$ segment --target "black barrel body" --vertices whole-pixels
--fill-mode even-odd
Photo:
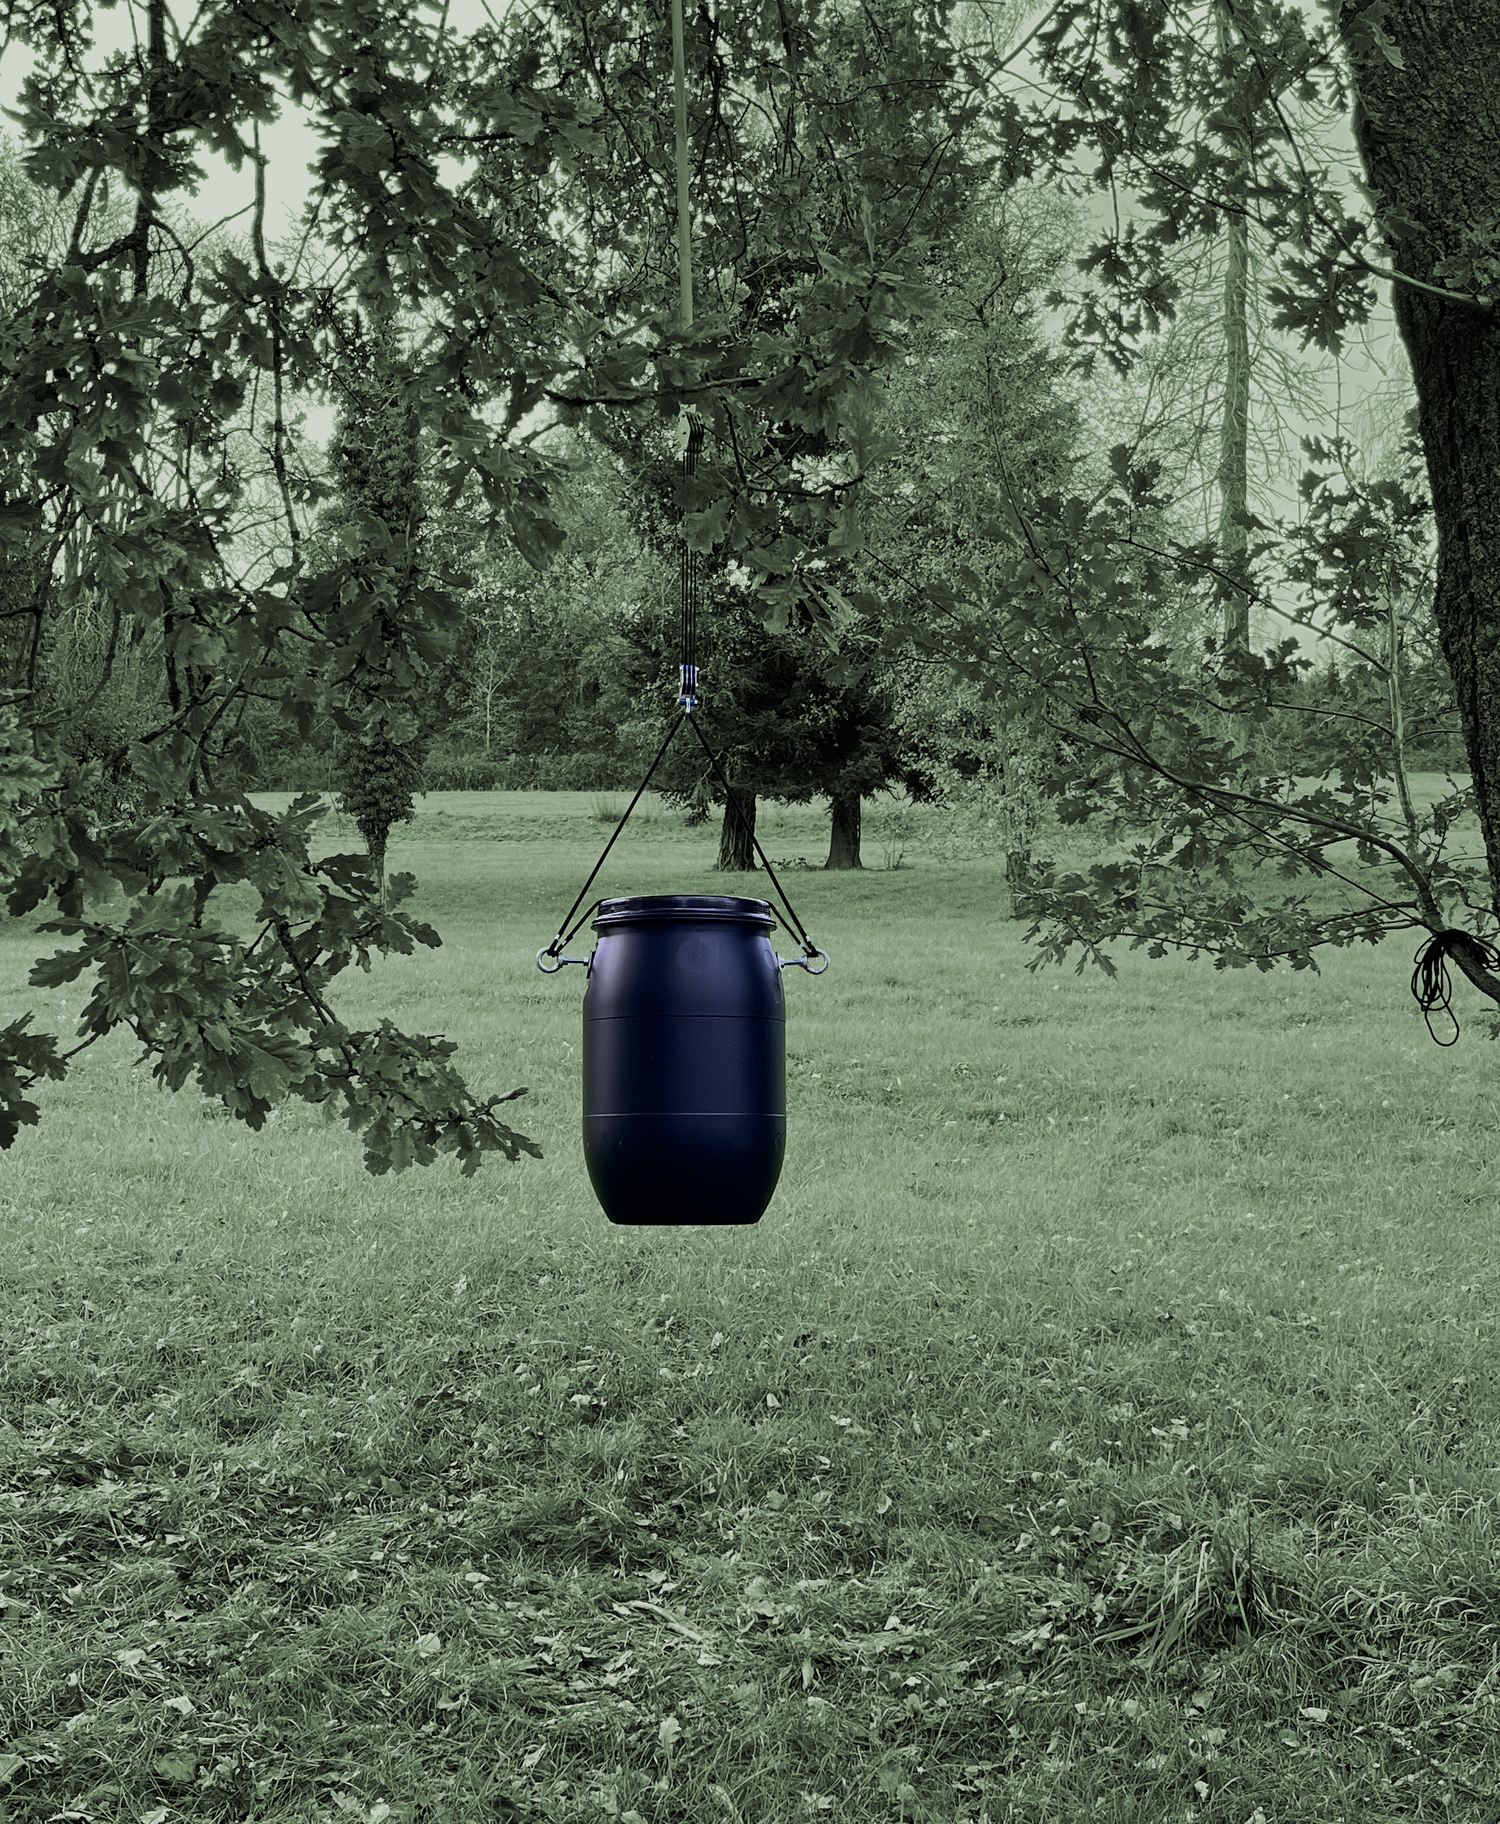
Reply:
[[[785,1150],[785,1035],[781,970],[769,937],[773,922],[768,902],[744,898],[673,895],[604,900],[592,924],[599,937],[590,960],[583,1006],[583,1140],[589,1177],[609,1221],[621,1224],[743,1224],[757,1222],[775,1191]]]

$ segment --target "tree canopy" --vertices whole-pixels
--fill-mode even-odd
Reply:
[[[687,41],[703,315],[684,326],[672,294],[668,32],[654,8],[569,1],[470,33],[360,0],[201,8],[181,27],[162,0],[143,0],[141,48],[87,77],[88,7],[18,2],[6,30],[37,56],[19,108],[26,175],[73,212],[65,246],[33,254],[0,325],[7,692],[0,709],[0,872],[13,916],[46,906],[65,947],[32,972],[41,988],[92,974],[80,1044],[126,1025],[173,1088],[192,1077],[253,1128],[289,1093],[343,1112],[376,1172],[454,1151],[469,1172],[486,1152],[535,1149],[464,1085],[444,1039],[341,1025],[329,993],[349,964],[439,941],[360,855],[311,859],[315,800],[276,816],[253,807],[225,770],[252,710],[302,735],[322,716],[409,741],[420,696],[452,650],[471,577],[448,549],[416,577],[386,516],[355,503],[329,552],[308,531],[336,484],[301,459],[297,401],[337,398],[347,310],[407,329],[387,371],[392,406],[423,427],[424,498],[435,512],[474,502],[474,541],[502,540],[539,567],[561,545],[560,460],[535,433],[539,417],[703,422],[715,458],[677,488],[686,540],[742,565],[768,627],[812,626],[834,646],[860,604],[830,579],[866,540],[873,485],[894,454],[878,386],[934,314],[958,196],[983,182],[1087,182],[1137,200],[1147,225],[1115,215],[1078,263],[1086,284],[1069,303],[1072,354],[1126,371],[1177,306],[1170,249],[1249,217],[1277,248],[1276,321],[1333,350],[1388,281],[1411,361],[1438,554],[1433,614],[1461,713],[1489,866],[1486,885],[1443,858],[1443,832],[1464,795],[1391,831],[1375,821],[1374,761],[1307,790],[1239,791],[1243,745],[1223,731],[1262,719],[1297,681],[1296,648],[1168,650],[1152,623],[1172,595],[1246,593],[1283,615],[1260,577],[1292,535],[1243,512],[1243,557],[1167,533],[1160,468],[1122,443],[1092,493],[1007,491],[984,526],[984,557],[923,580],[885,638],[941,623],[947,661],[970,668],[1058,757],[1046,785],[1067,815],[1106,814],[1151,831],[1135,870],[1039,878],[1033,898],[1043,958],[1120,934],[1265,964],[1410,922],[1438,934],[1460,910],[1482,925],[1500,909],[1500,577],[1497,102],[1492,73],[1498,6],[1335,0],[1325,27],[1270,1],[1215,0],[1215,32],[1163,5],[1064,0],[1006,52],[960,26],[947,0],[850,8],[817,0],[693,15]],[[1331,923],[1292,897],[1272,912],[1203,887],[1204,871],[1236,844],[1318,873],[1342,837],[1391,857],[1408,891]],[[98,678],[143,661],[152,671],[90,773],[65,746],[78,706],[45,675],[49,637],[86,598],[96,607]],[[296,249],[267,247],[265,177],[282,91],[316,123],[322,141]],[[173,203],[196,192],[205,150],[256,177],[248,241],[191,240]],[[0,1145],[39,1114],[27,1091],[68,1061],[24,1016],[0,1033]],[[1359,214],[1299,130],[1300,100],[1349,110],[1367,180]],[[245,450],[260,449],[278,519],[271,561],[241,570],[232,554],[254,492]],[[1361,486],[1344,504],[1395,552],[1420,496]],[[1338,602],[1340,621],[1373,640],[1393,614],[1374,562]],[[216,915],[215,890],[239,881],[258,891],[257,936],[245,942]],[[1451,948],[1469,979],[1500,1000],[1500,983],[1474,943]],[[110,769],[130,774],[130,803],[98,791]],[[1012,80],[1023,51],[1037,58],[1044,85]],[[1201,136],[1188,116],[1206,104],[1226,130]]]

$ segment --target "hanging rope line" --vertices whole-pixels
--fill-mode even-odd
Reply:
[[[676,735],[680,722],[674,720],[667,736],[640,785],[569,911],[561,922],[557,936],[538,956],[539,966],[541,956],[560,958],[562,951],[602,901],[597,901],[587,909],[572,930],[566,930],[568,922],[579,907],[633,810],[646,789],[657,767]],[[574,961],[583,959],[560,959],[564,961]]]
[[[1459,1022],[1451,1007],[1452,984],[1447,970],[1447,957],[1467,948],[1471,961],[1490,971],[1500,971],[1500,951],[1462,929],[1442,929],[1428,939],[1415,954],[1411,990],[1423,1013],[1430,1034],[1439,1045],[1450,1046],[1456,1043],[1460,1033]],[[1431,1027],[1430,1010],[1439,1006],[1454,1023],[1454,1037],[1446,1041],[1439,1039]]]
[[[562,956],[562,952],[602,902],[596,899],[569,930],[569,925],[683,722],[691,723],[725,794],[775,890],[802,945],[804,956],[793,961],[813,974],[822,974],[829,959],[811,940],[778,881],[751,824],[697,720],[698,694],[697,628],[701,578],[700,554],[689,549],[685,535],[681,543],[679,573],[679,660],[681,717],[675,719],[645,776],[551,943],[536,955],[539,969],[553,974],[565,964],[587,960]],[[672,0],[678,235],[681,326],[690,329],[693,319],[685,71],[682,0]],[[704,440],[704,424],[690,407],[681,471],[684,480],[694,475]],[[543,958],[554,958],[554,968],[548,971]],[[823,958],[823,969],[811,967],[817,957]]]
[[[823,954],[826,968],[827,958],[813,943],[789,902],[739,801],[733,792],[718,760],[714,754],[695,717],[689,712],[687,716],[724,789],[727,801],[733,808],[787,913],[791,925],[801,940],[805,957],[809,960]],[[810,971],[820,974],[822,970]]]
[[[673,63],[674,67],[675,149],[681,325],[684,331],[692,326],[693,310],[690,235],[690,208],[684,37],[682,0],[672,0]]]
[[[797,964],[814,974],[822,974],[829,959],[813,942],[788,899],[742,807],[701,729],[692,707],[687,706],[681,718],[674,719],[666,737],[643,780],[550,944],[538,953],[538,966],[549,973],[541,959],[551,956],[558,966],[587,959],[563,957],[562,952],[603,901],[595,900],[569,930],[568,922],[577,910],[681,726],[690,722],[724,790],[727,804],[732,806],[787,914],[791,929],[798,934],[804,954]],[[812,960],[821,956],[823,969],[811,969]]]
[[[562,957],[562,952],[602,901],[595,901],[569,930],[569,925],[683,723],[689,722],[725,792],[725,797],[758,856],[802,946],[803,956],[798,965],[818,975],[824,970],[811,968],[812,961],[820,956],[826,969],[828,956],[814,944],[780,884],[744,810],[704,734],[695,713],[698,706],[697,619],[701,582],[699,554],[690,550],[684,538],[680,551],[679,604],[680,718],[675,718],[649,769],[551,943],[538,954],[538,966],[548,973],[542,958],[553,957],[557,968],[579,959]],[[693,475],[704,438],[704,426],[694,415],[682,461],[683,476]]]
[[[700,587],[700,554],[690,549],[684,536],[680,556],[680,610],[679,629],[680,693],[677,703],[690,712],[697,704],[697,624]],[[685,479],[696,473],[697,461],[704,439],[704,426],[694,413],[691,417],[688,439],[682,461],[682,474]]]
[[[683,9],[682,0],[671,0],[673,47],[675,163],[680,295],[679,309],[680,325],[685,333],[693,323],[690,202]],[[690,714],[697,704],[696,636],[699,583],[698,554],[689,549],[684,534],[680,555],[680,706]],[[694,475],[705,432],[697,413],[690,411],[688,439],[681,462],[684,481]]]

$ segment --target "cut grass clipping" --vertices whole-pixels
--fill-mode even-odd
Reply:
[[[1469,995],[1460,1046],[1434,1046],[1407,989],[1414,940],[1324,956],[1322,974],[1231,972],[1119,951],[1120,977],[1030,972],[997,866],[937,862],[911,825],[900,869],[795,874],[794,904],[834,967],[788,981],[790,1144],[780,1192],[754,1229],[611,1230],[590,1195],[579,1148],[579,978],[542,979],[532,962],[598,851],[591,794],[435,797],[391,847],[445,945],[345,981],[340,1009],[450,1036],[479,1095],[529,1085],[515,1117],[546,1157],[369,1179],[352,1136],[293,1103],[257,1138],[193,1096],[157,1093],[124,1037],[84,1055],[1,1165],[0,1818],[19,1820],[544,1820],[764,1824],[803,1819],[1270,1823],[1500,1818],[1500,1391],[1497,1387],[1496,1057]],[[664,814],[619,844],[594,892],[767,892],[763,877],[713,874],[718,832]],[[827,814],[765,806],[759,831],[773,859],[822,861]],[[5,933],[0,1022],[33,1005],[30,927]],[[72,1031],[78,984],[41,1007],[41,1023]]]

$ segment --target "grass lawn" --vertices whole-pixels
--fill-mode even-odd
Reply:
[[[784,876],[795,907],[833,965],[820,980],[788,972],[789,1146],[780,1190],[757,1227],[619,1230],[604,1222],[586,1180],[579,1139],[580,976],[534,968],[608,833],[587,793],[435,796],[391,847],[445,945],[352,975],[336,1002],[344,1019],[448,1034],[479,1094],[530,1087],[504,1114],[546,1157],[370,1179],[353,1137],[296,1103],[254,1137],[196,1096],[158,1093],[123,1036],[82,1055],[0,1168],[0,1821],[452,1823],[537,1818],[561,1824],[862,1824],[875,1820],[1250,1824],[1500,1818],[1500,1234],[1495,1053],[1461,982],[1459,1045],[1435,1046],[1407,989],[1418,934],[1323,958],[1322,974],[1234,972],[1118,949],[1119,977],[1031,972],[997,866],[935,862],[912,835],[901,870]],[[769,892],[760,877],[712,874],[716,834],[662,814],[625,834],[592,892]],[[70,1034],[84,993],[29,991],[35,918],[0,932],[0,1024],[37,1005],[40,1025]],[[758,831],[774,863],[826,853],[826,816],[766,805]]]

